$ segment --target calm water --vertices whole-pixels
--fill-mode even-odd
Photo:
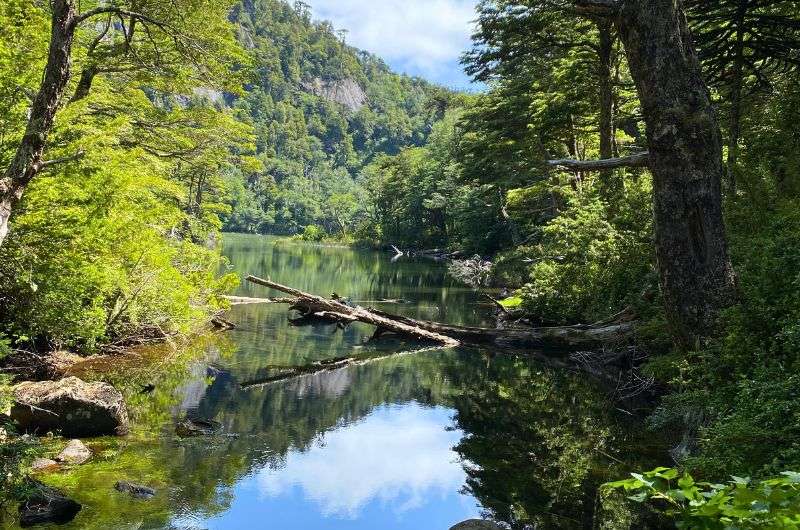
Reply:
[[[240,383],[262,379],[281,367],[356,353],[365,357],[415,349],[397,339],[366,344],[373,330],[360,324],[338,331],[335,326],[291,327],[285,305],[236,306],[228,316],[239,328],[227,334],[203,339],[179,352],[166,348],[150,349],[104,376],[127,393],[135,426],[133,435],[123,440],[100,440],[88,445],[97,453],[91,462],[72,471],[45,477],[85,505],[70,528],[203,529],[445,529],[466,518],[484,516],[521,528],[591,528],[592,518],[605,521],[609,528],[628,528],[631,516],[623,503],[598,503],[597,485],[641,467],[657,449],[645,443],[634,417],[610,404],[605,392],[580,375],[551,370],[525,357],[493,356],[491,350],[427,351],[246,390]],[[399,297],[412,302],[387,308],[416,317],[460,324],[486,324],[489,310],[477,294],[449,279],[443,266],[430,261],[401,260],[393,264],[387,254],[282,242],[267,237],[226,235],[224,250],[236,272],[255,274],[318,294],[339,293],[360,302]],[[173,434],[175,421],[188,413],[218,420],[228,435],[182,441]],[[153,486],[159,491],[154,500],[136,501],[112,490],[117,479]],[[263,288],[243,284],[236,294],[255,297],[274,295]],[[141,394],[142,386],[155,383],[155,393]]]

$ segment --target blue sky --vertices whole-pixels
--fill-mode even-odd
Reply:
[[[415,75],[452,88],[469,89],[470,82],[459,63],[460,55],[470,47],[470,37],[475,17],[476,0],[305,0],[313,8],[314,18],[330,20],[337,29],[345,29],[349,31],[347,39],[350,44],[380,56],[397,72]]]

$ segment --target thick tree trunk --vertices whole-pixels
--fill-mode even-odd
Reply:
[[[723,175],[722,150],[718,124],[707,87],[702,78],[700,68],[680,0],[630,0],[623,3],[616,15],[616,21],[642,106],[649,149],[649,165],[653,175],[656,252],[668,319],[679,345],[687,349],[714,332],[720,311],[735,302],[735,285],[733,269],[729,258],[722,212],[721,181]]]
[[[0,181],[0,247],[8,234],[10,217],[28,185],[43,166],[42,159],[48,135],[52,128],[59,103],[70,77],[71,55],[76,19],[74,0],[54,0],[51,5],[53,10],[51,36],[48,59],[41,86],[33,102],[30,112],[30,117],[23,137],[12,161]]]

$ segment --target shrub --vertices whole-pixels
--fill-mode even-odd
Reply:
[[[300,236],[300,240],[311,242],[321,242],[325,238],[326,234],[325,230],[319,226],[313,225],[307,225]]]
[[[800,473],[785,471],[777,477],[759,481],[733,476],[731,481],[724,484],[697,482],[687,473],[680,474],[678,470],[663,467],[642,474],[632,473],[632,478],[606,484],[603,488],[624,490],[632,501],[653,503],[668,516],[675,519],[677,528],[696,529],[776,529],[780,528],[793,529],[800,527]]]
[[[651,225],[648,208],[636,209],[649,187],[639,183],[640,188],[633,190],[629,202],[612,216],[603,202],[590,194],[573,197],[567,209],[544,227],[540,244],[532,248],[527,260],[532,262],[529,281],[522,289],[523,307],[527,313],[547,322],[564,322],[587,321],[604,318],[639,300],[643,291],[653,283]]]

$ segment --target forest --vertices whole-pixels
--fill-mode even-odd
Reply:
[[[280,244],[338,245],[408,259],[429,254],[446,261],[457,280],[472,274],[471,287],[491,299],[501,327],[537,329],[624,322],[632,331],[564,368],[574,377],[603,380],[606,367],[590,359],[613,359],[613,372],[636,381],[640,436],[667,441],[654,469],[617,466],[608,481],[580,475],[615,514],[602,528],[799,528],[800,524],[800,121],[800,5],[790,0],[479,0],[471,46],[460,63],[479,89],[466,92],[394,72],[381,58],[350,45],[347,31],[315,16],[309,4],[279,0],[88,0],[4,0],[0,8],[0,420],[0,510],[12,511],[31,491],[30,467],[42,448],[17,432],[9,412],[29,364],[51,366],[55,351],[86,358],[120,355],[139,346],[194,340],[231,308],[230,293],[246,288],[244,274],[223,250],[232,233],[281,237]],[[467,460],[477,452],[490,463],[483,471],[468,471],[467,487],[496,521],[514,529],[572,527],[553,518],[578,502],[559,490],[561,481],[524,479],[499,486],[512,458],[490,454],[507,429],[544,445],[558,437],[553,416],[534,429],[554,397],[548,393],[564,375],[541,381],[510,360],[489,370],[504,382],[487,395],[477,362],[470,361],[466,375],[447,363],[448,380],[464,381],[461,395],[425,380],[429,400],[454,408],[460,426],[469,433],[455,448]],[[605,445],[612,436],[593,425],[585,436]],[[305,255],[280,267],[323,266]],[[347,413],[337,411],[322,414],[329,430]],[[419,391],[401,387],[392,392],[424,403]],[[611,407],[627,409],[633,396],[614,396]],[[525,417],[526,424],[504,417],[506,405]],[[586,399],[575,406],[609,419]],[[283,415],[274,396],[259,405]],[[224,406],[213,405],[207,416],[224,416]],[[507,454],[526,452],[512,443]]]

